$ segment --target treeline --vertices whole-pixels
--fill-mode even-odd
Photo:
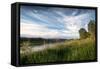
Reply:
[[[65,39],[49,39],[37,38],[22,38],[19,40],[23,42],[24,41],[44,41],[53,42],[57,41],[58,42],[67,40]]]
[[[20,43],[22,47],[24,42],[25,44],[24,43],[24,47],[26,43],[27,44],[33,45],[31,46],[37,45],[41,45],[45,43],[46,44],[58,42],[62,42],[66,40],[67,39],[49,39],[37,38],[20,38]],[[68,41],[69,41],[69,40],[68,39]]]

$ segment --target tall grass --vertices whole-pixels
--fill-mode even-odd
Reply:
[[[66,41],[65,43],[61,44],[59,43],[56,47],[51,49],[52,48],[48,49],[42,51],[29,53],[27,54],[19,54],[21,55],[20,59],[20,63],[22,64],[39,63],[54,62],[64,61],[68,62],[66,61],[77,61],[90,60],[94,60],[96,58],[95,55],[95,40],[91,38],[86,38],[88,39],[77,40],[73,40],[68,42]]]

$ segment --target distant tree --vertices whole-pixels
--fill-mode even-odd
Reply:
[[[84,39],[88,37],[89,37],[89,33],[83,28],[82,27],[79,31],[80,37],[80,39]]]
[[[89,24],[88,25],[88,31],[91,35],[95,35],[95,21],[94,20],[90,20]]]
[[[91,35],[88,31],[86,35],[88,37],[90,37]]]

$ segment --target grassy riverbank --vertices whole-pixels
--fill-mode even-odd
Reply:
[[[62,44],[59,43],[58,45],[53,48],[47,49],[42,51],[36,52],[35,52],[29,53],[31,52],[24,54],[26,53],[19,55],[21,56],[20,61],[21,64],[39,63],[54,62],[64,61],[68,62],[66,61],[77,61],[90,60],[94,60],[96,58],[95,55],[95,40],[92,38],[86,38],[88,39],[84,39],[76,40],[66,41]]]

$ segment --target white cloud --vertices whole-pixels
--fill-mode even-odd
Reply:
[[[81,18],[85,17],[83,15],[81,16],[73,16],[75,13],[76,15],[77,10],[73,13],[72,14],[73,15],[68,16],[67,17],[64,13],[57,11],[55,12],[64,18],[61,19],[63,20],[59,19],[56,19],[60,21],[64,21],[63,22],[65,25],[66,29],[69,29],[71,32],[78,32],[79,28],[80,30],[81,24]],[[77,34],[78,34],[79,33],[77,33]]]
[[[76,15],[78,11],[76,8],[73,13],[72,14],[72,15]]]
[[[55,11],[56,13],[62,17],[63,18],[59,18],[58,16],[57,20],[59,23],[63,23],[65,27],[65,30],[59,31],[60,30],[51,29],[43,25],[39,25],[39,23],[34,23],[37,21],[33,21],[21,19],[24,21],[21,21],[21,37],[25,36],[26,37],[33,37],[36,38],[36,37],[40,38],[38,37],[43,38],[79,38],[79,32],[78,32],[80,28],[85,28],[87,31],[87,24],[89,19],[87,18],[89,18],[89,14],[86,13],[75,16],[73,16],[77,13],[77,9],[76,11],[71,14],[73,15],[67,16],[63,13],[59,11]],[[48,18],[46,19],[46,16],[38,14],[37,15],[37,11],[36,10],[34,14],[31,10],[29,15],[27,12],[27,14],[32,17],[33,17],[33,16],[38,19],[45,22],[49,21],[54,22],[55,20],[54,21],[50,20],[46,20],[48,19],[50,18]],[[81,24],[86,24],[84,26]]]
[[[63,31],[61,32],[56,30],[50,29],[42,25],[40,25],[32,23],[21,23],[21,27],[20,34],[21,32],[21,37],[24,37],[25,34],[25,37],[32,37],[37,38],[35,37],[40,38],[38,37],[43,38],[77,38],[75,37],[79,35],[75,35],[76,33],[69,32],[67,31]]]
[[[61,22],[62,20],[65,25],[66,27],[66,29],[68,29],[73,32],[77,32],[80,28],[85,28],[88,32],[87,27],[87,25],[90,19],[90,13],[86,12],[88,13],[79,14],[81,15],[73,16],[77,13],[77,9],[71,14],[73,15],[67,16],[62,12],[58,11],[54,11],[59,15],[63,17],[64,18],[60,19],[58,18],[57,20]],[[84,26],[81,24],[86,24]]]
[[[68,29],[73,32],[77,32],[80,28],[81,24],[80,26],[80,22],[76,17],[72,16],[70,16],[66,17],[68,16],[64,17],[64,21],[67,29]]]
[[[31,37],[38,37],[47,38],[55,38],[59,36],[60,34],[58,31],[49,29],[44,26],[36,24],[30,23],[21,23],[21,36],[23,36],[23,34],[28,36],[25,37],[30,37],[30,36],[27,35],[31,35]]]
[[[77,16],[64,16],[64,19],[63,20],[65,24],[66,28],[73,32],[77,32],[78,32],[80,28],[85,28],[87,31],[87,25],[89,21],[89,14],[85,13],[87,14],[81,14]],[[84,24],[86,25],[83,25]],[[79,33],[77,33],[77,34],[78,34]]]

